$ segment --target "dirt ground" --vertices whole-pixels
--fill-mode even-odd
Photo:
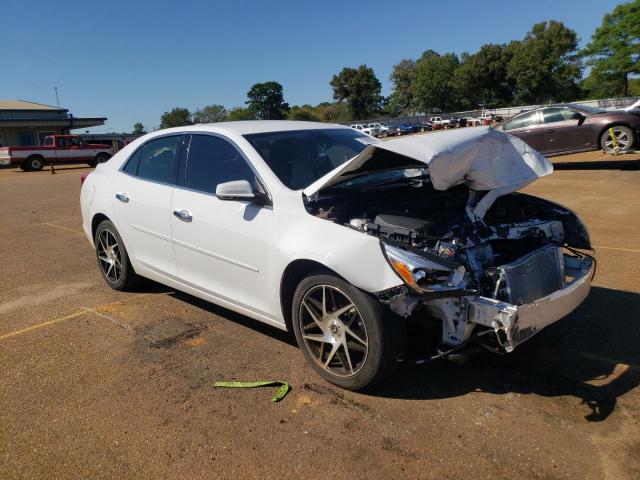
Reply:
[[[305,363],[302,355],[288,335],[184,294],[148,282],[134,293],[112,292],[102,280],[92,251],[82,232],[78,200],[83,167],[60,167],[57,174],[0,169],[0,479],[61,479],[341,478],[640,479],[640,190],[639,156],[624,156],[628,166],[607,163],[595,153],[554,158],[560,169],[525,190],[564,204],[581,214],[591,233],[598,262],[594,288],[580,309],[547,329],[509,355],[480,354],[464,366],[441,361],[421,366],[403,366],[396,375],[367,393],[345,392],[320,380]],[[281,403],[271,404],[272,388],[245,390],[213,389],[214,380],[287,380],[294,389]]]

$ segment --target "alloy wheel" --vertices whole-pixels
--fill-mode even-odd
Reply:
[[[103,229],[98,236],[97,253],[99,261],[100,267],[104,275],[110,283],[115,283],[119,282],[123,274],[121,250],[116,237],[113,232],[107,229]]]
[[[336,287],[329,285],[317,285],[307,291],[302,300],[298,317],[299,324],[306,347],[314,359],[323,369],[332,374],[343,377],[349,377],[357,374],[365,363],[368,352],[368,337],[364,322],[357,308],[348,296]]]
[[[613,128],[616,141],[618,146],[621,150],[625,150],[629,145],[630,139],[627,131],[615,127]],[[613,139],[610,133],[608,133],[605,139],[605,144],[607,149],[614,150],[614,144]]]

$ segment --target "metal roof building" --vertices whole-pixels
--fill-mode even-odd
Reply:
[[[23,146],[42,145],[44,137],[54,134],[68,134],[71,130],[76,129],[104,125],[107,117],[93,117],[83,118],[75,117],[66,109],[38,103],[19,100],[0,100],[0,146]]]

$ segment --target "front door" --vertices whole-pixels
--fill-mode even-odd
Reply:
[[[177,179],[180,154],[184,135],[172,135],[154,139],[144,144],[130,157],[122,171],[118,172],[118,177],[114,184],[117,188],[112,193],[112,202],[116,211],[117,227],[121,234],[129,255],[146,268],[160,274],[176,277],[177,271],[174,250],[171,241],[171,202]]]
[[[541,124],[539,112],[535,110],[517,116],[507,122],[504,127],[504,131],[520,138],[536,150],[545,153],[544,130],[543,132],[544,125]]]
[[[257,189],[262,189],[248,161],[232,143],[223,137],[210,134],[193,134],[189,144],[182,187],[175,188],[171,208],[171,227],[178,268],[178,275],[186,284],[225,301],[273,318],[272,301],[267,292],[272,290],[264,287],[268,281],[272,255],[273,213],[271,206],[257,205],[249,201],[221,200],[214,195],[218,184],[236,180],[246,180]]]
[[[541,110],[545,136],[545,146],[544,148],[547,153],[557,153],[580,149],[589,148],[591,145],[589,128],[583,125],[583,119],[573,118],[577,111],[567,107],[549,107]]]

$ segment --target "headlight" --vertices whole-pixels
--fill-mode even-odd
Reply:
[[[414,252],[400,244],[392,245],[386,242],[381,242],[384,254],[391,266],[408,287],[422,293],[432,293],[459,289],[463,288],[465,268],[452,261],[432,255]],[[430,259],[430,255],[437,258]]]

